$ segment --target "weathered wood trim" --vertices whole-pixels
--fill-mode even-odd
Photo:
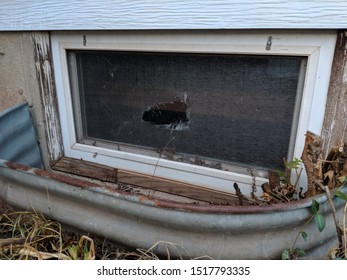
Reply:
[[[65,172],[85,177],[95,179],[105,182],[118,183],[122,183],[141,187],[167,193],[212,203],[229,205],[238,204],[238,197],[234,194],[213,190],[198,186],[152,176],[145,175],[138,173],[130,172],[122,170],[118,170],[107,166],[86,161],[66,157],[62,157],[59,161],[54,164],[53,169],[59,171]]]
[[[122,170],[118,170],[117,176],[118,182],[129,184],[168,193],[190,198],[203,201],[220,204],[227,204],[229,205],[234,204],[238,204],[238,200],[237,196],[233,194],[215,190],[209,189],[195,185],[188,184],[176,181],[161,178],[152,176],[145,175]]]
[[[322,137],[324,141],[323,149],[325,157],[326,157],[332,146],[342,146],[347,140],[347,83],[347,31],[341,31],[338,35],[335,50],[332,67],[327,100],[326,109],[322,133]]]
[[[44,116],[44,121],[49,157],[49,162],[51,166],[63,156],[63,152],[62,137],[60,125],[57,101],[55,88],[50,41],[50,36],[48,32],[33,32],[32,36],[35,58],[36,73],[38,79]]]
[[[97,164],[90,162],[66,157],[62,157],[61,159],[54,164],[53,169],[85,177],[97,179],[101,181],[112,182],[114,183],[117,182],[117,169],[113,168],[103,165]]]

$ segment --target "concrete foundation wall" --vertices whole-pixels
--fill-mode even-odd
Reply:
[[[31,115],[35,124],[37,134],[40,147],[42,153],[42,157],[46,167],[48,168],[48,159],[46,137],[44,129],[44,120],[42,110],[39,84],[36,72],[35,59],[32,36],[32,32],[0,32],[0,112],[16,104],[24,102],[28,102]]]
[[[0,84],[0,91],[1,95],[0,102],[0,110],[2,111],[16,104],[27,100],[28,88],[26,84],[25,74],[24,67],[24,62],[22,42],[22,35],[19,33],[0,33],[0,71],[1,75]]]

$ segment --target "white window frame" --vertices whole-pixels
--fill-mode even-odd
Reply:
[[[51,41],[56,87],[64,151],[64,155],[71,158],[80,159],[125,170],[201,186],[215,190],[228,192],[233,191],[233,182],[237,182],[242,187],[253,185],[253,179],[250,175],[220,170],[138,154],[87,145],[78,143],[76,139],[73,109],[69,80],[67,60],[67,50],[105,50],[175,52],[208,53],[271,55],[298,56],[307,56],[307,66],[298,121],[297,130],[293,153],[295,157],[300,158],[304,146],[305,134],[308,129],[320,136],[322,130],[332,62],[336,40],[336,32],[329,31],[222,31],[152,31],[72,32],[52,32]],[[257,186],[267,181],[266,174],[261,174],[254,179]],[[266,46],[269,39],[271,35],[271,48],[267,51]]]

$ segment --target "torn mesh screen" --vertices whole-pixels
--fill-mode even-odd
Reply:
[[[212,159],[217,162],[221,161],[265,168],[280,168],[283,158],[287,156],[301,64],[304,58],[298,57],[210,54],[155,53],[145,52],[118,52],[74,51],[78,76],[79,92],[83,137],[108,141],[156,150],[169,147],[176,154]]]

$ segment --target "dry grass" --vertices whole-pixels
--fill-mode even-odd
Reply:
[[[189,255],[185,249],[174,243],[165,241],[160,241],[156,243],[148,249],[130,249],[106,241],[95,236],[80,234],[74,230],[67,229],[58,222],[49,219],[40,213],[33,211],[17,211],[0,198],[0,260],[43,260],[47,259],[60,260],[122,260],[126,259],[141,260],[178,259],[183,259],[180,252],[185,252],[185,255]],[[165,256],[156,254],[159,246],[161,250],[166,252]],[[207,256],[203,256],[197,259],[211,259]]]
[[[43,260],[47,259],[62,260],[83,260],[106,259],[158,259],[158,257],[148,251],[144,252],[139,251],[129,251],[88,236],[79,234],[62,229],[61,224],[46,218],[42,214],[34,212],[13,212],[0,215],[0,259],[15,260],[30,260],[34,259]]]
[[[61,225],[57,222],[47,219],[41,214],[33,212],[14,212],[0,215],[0,259],[37,259],[41,260],[46,259],[60,259],[64,260],[73,259],[95,259],[95,249],[93,240],[86,236],[81,236],[77,241],[75,237],[62,231]]]
[[[59,222],[48,219],[39,213],[23,211],[24,212],[11,212],[0,215],[0,260],[44,260],[48,259],[59,260],[92,260],[96,259],[107,260],[122,260],[126,259],[141,260],[177,259],[183,259],[180,254],[184,249],[173,243],[163,241],[159,241],[150,248],[146,250],[142,249],[130,250],[121,247],[107,242],[98,238],[76,233],[75,231],[71,231],[65,230]],[[159,256],[155,253],[159,245],[167,251],[166,256]],[[209,257],[203,255],[202,259],[208,259]],[[172,257],[174,255],[179,257]]]

